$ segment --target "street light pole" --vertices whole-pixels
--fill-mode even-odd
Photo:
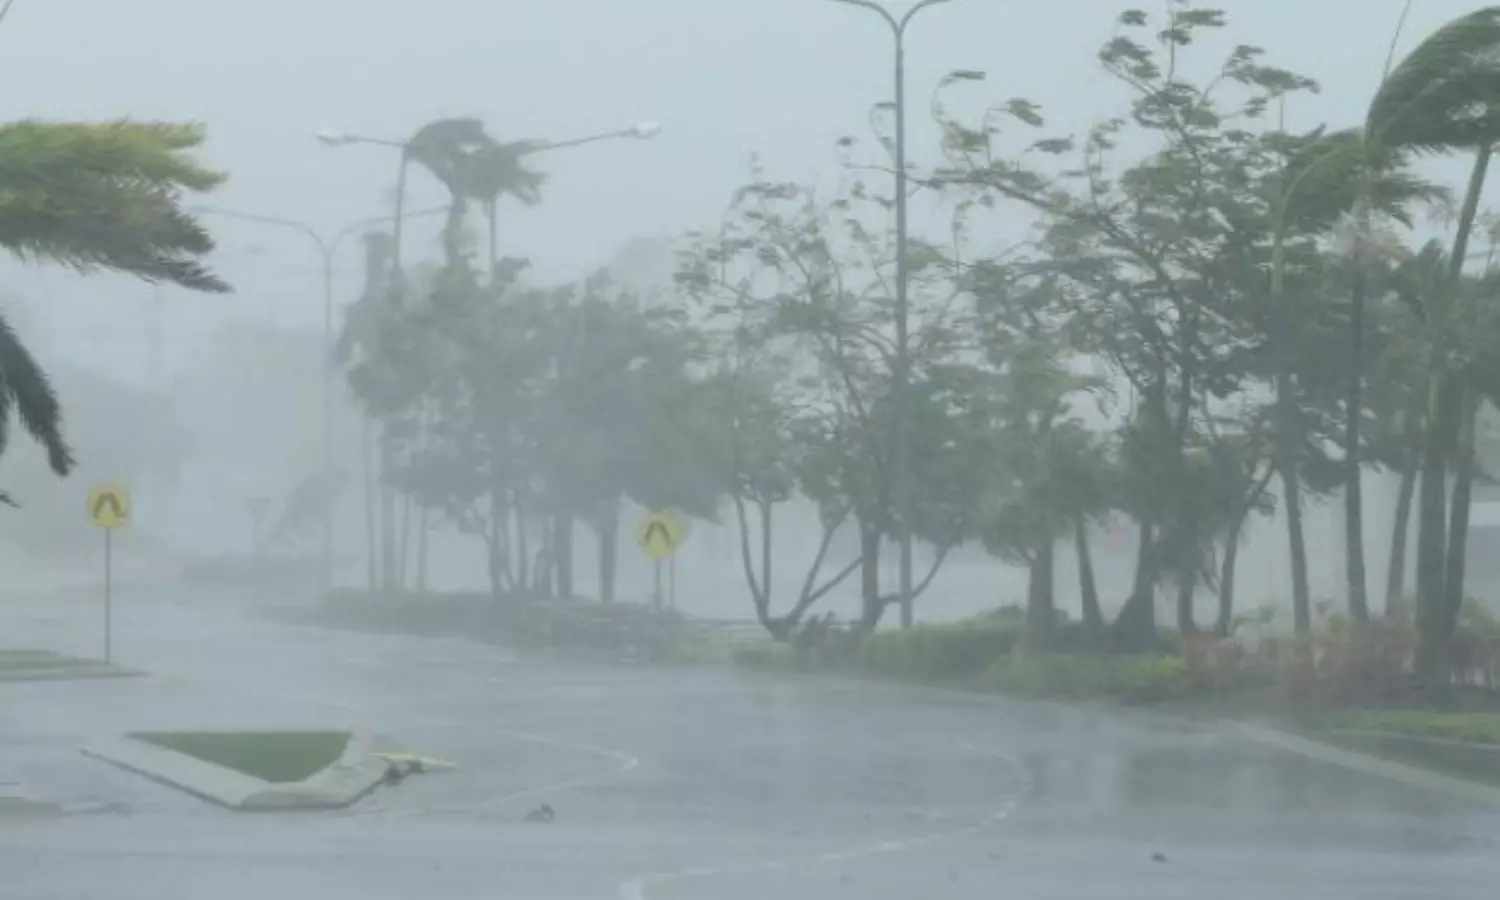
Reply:
[[[899,19],[873,0],[833,0],[874,11],[890,26],[894,39],[894,95],[895,135],[894,140],[896,240],[896,261],[895,312],[896,350],[893,365],[892,415],[893,420],[891,482],[899,550],[899,597],[901,626],[908,629],[913,623],[913,586],[911,521],[912,505],[910,467],[912,428],[910,381],[908,222],[908,179],[906,159],[905,32],[912,19],[922,10],[952,0],[923,0],[913,6]]]
[[[332,587],[334,512],[332,500],[334,459],[333,446],[333,386],[336,375],[334,360],[334,264],[338,251],[345,240],[356,232],[369,227],[394,221],[394,216],[368,217],[352,222],[328,239],[311,226],[295,220],[216,207],[198,206],[193,212],[252,222],[279,227],[297,232],[311,241],[320,257],[322,289],[322,378],[320,402],[322,457],[322,479],[325,501],[323,505],[321,585],[325,594]],[[444,208],[429,208],[405,214],[405,218],[447,212]]]

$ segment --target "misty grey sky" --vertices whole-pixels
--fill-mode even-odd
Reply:
[[[542,207],[503,209],[505,251],[529,255],[544,279],[568,279],[606,261],[632,236],[674,234],[715,221],[755,151],[778,176],[803,177],[834,167],[833,143],[841,134],[867,134],[868,108],[890,96],[890,35],[872,14],[827,0],[259,0],[19,0],[0,30],[0,77],[7,85],[7,117],[194,119],[209,125],[210,161],[233,176],[212,204],[302,220],[325,232],[386,210],[395,163],[392,152],[377,147],[324,148],[310,136],[326,126],[399,139],[436,116],[478,115],[499,138],[561,139],[654,119],[664,127],[656,141],[601,144],[539,159],[551,178]],[[990,76],[982,97],[1030,96],[1066,131],[1119,107],[1119,95],[1100,74],[1092,56],[1126,3],[1109,0],[956,0],[925,13],[911,29],[909,53],[913,159],[930,159],[933,133],[925,119],[927,99],[940,75],[955,68],[983,69]],[[1289,111],[1293,125],[1353,124],[1377,82],[1402,0],[1220,0],[1231,16],[1230,42],[1264,45],[1271,61],[1320,79],[1325,93]],[[165,355],[178,368],[210,327],[237,315],[314,326],[319,320],[315,259],[304,239],[266,227],[216,220],[223,270],[240,292],[227,298],[164,291]],[[140,372],[146,350],[151,289],[129,280],[23,267],[6,260],[6,286],[37,305],[41,345],[119,373]],[[1402,46],[1477,5],[1473,0],[1416,0]],[[340,302],[357,288],[358,254],[352,241],[341,260]],[[442,190],[423,176],[414,180],[414,204],[440,202]],[[426,233],[410,254],[429,250]]]

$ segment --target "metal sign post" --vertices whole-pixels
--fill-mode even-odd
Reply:
[[[653,562],[653,581],[652,608],[659,613],[663,607],[663,562],[668,561],[669,603],[674,609],[676,604],[675,589],[675,554],[686,538],[686,523],[668,510],[652,510],[636,524],[636,541]]]
[[[104,531],[104,566],[103,653],[104,663],[112,662],[112,537],[113,531],[127,523],[131,515],[131,502],[129,493],[122,485],[108,483],[95,486],[89,490],[86,512],[91,522]]]

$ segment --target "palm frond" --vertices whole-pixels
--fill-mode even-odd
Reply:
[[[0,245],[23,259],[47,259],[84,271],[112,268],[152,282],[168,282],[199,291],[226,292],[230,288],[200,261],[215,247],[210,234],[178,205],[183,191],[207,191],[223,181],[223,176],[199,166],[185,153],[202,142],[199,126],[124,122],[98,124],[44,123],[30,120],[0,124]]]
[[[0,314],[0,397],[4,398],[0,406],[8,424],[10,406],[14,408],[22,425],[47,451],[49,467],[58,475],[67,475],[74,466],[74,459],[62,433],[62,413],[60,405],[48,377],[31,355],[4,317]],[[3,432],[0,432],[0,448],[3,448]]]
[[[1452,21],[1424,40],[1393,69],[1368,109],[1366,132],[1382,145],[1438,153],[1488,144],[1500,137],[1500,7],[1484,7]]]

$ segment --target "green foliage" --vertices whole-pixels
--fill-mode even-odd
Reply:
[[[1379,732],[1420,737],[1500,745],[1500,714],[1479,712],[1448,712],[1414,709],[1390,710],[1345,710],[1329,716],[1324,722],[1327,727],[1356,731]]]
[[[987,617],[940,625],[920,625],[900,631],[881,631],[867,636],[861,649],[860,664],[863,670],[875,675],[921,681],[967,681],[983,673],[1015,647],[1021,635],[1021,622],[1014,617]]]
[[[1196,694],[1200,686],[1185,660],[1175,656],[1119,655],[1018,654],[996,662],[985,675],[985,682],[995,690],[1027,697],[1074,700],[1110,700],[1131,703],[1146,703],[1182,699]]]
[[[198,126],[154,122],[58,123],[24,120],[0,125],[0,245],[21,257],[52,260],[82,270],[109,269],[202,291],[223,292],[230,288],[200,263],[214,249],[211,237],[179,204],[183,193],[212,190],[225,177],[198,165],[189,154],[201,146],[205,132]]]
[[[131,734],[131,738],[203,760],[274,784],[299,782],[319,772],[338,761],[349,741],[350,733],[341,731],[265,731],[261,732],[139,732]]]

